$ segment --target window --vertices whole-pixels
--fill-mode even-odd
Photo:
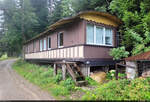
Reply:
[[[44,45],[43,50],[46,50],[46,38],[44,38]]]
[[[48,37],[48,49],[52,48],[51,47],[51,37]]]
[[[42,51],[43,44],[43,40],[40,40],[40,51]]]
[[[63,45],[63,33],[59,33],[58,36],[58,47],[62,47]]]
[[[87,43],[89,44],[93,44],[94,42],[94,26],[90,24],[88,24],[87,27]]]
[[[96,27],[96,44],[101,45],[103,44],[103,36],[104,38],[103,31],[104,31],[102,27]]]
[[[106,32],[105,37],[105,44],[108,45],[112,45],[112,29],[105,29],[105,34]]]
[[[101,45],[105,45],[112,46],[112,37],[113,39],[112,34],[112,29],[103,27],[95,26],[97,25],[87,24],[87,29],[86,27],[87,31],[86,29],[87,33],[86,42],[88,44]]]

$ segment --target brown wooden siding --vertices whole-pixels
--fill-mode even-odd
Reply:
[[[112,58],[109,54],[110,49],[113,49],[109,47],[96,46],[92,46],[90,45],[88,46],[84,46],[84,58],[104,58],[102,59],[110,58],[108,59]]]
[[[83,21],[75,22],[71,24],[65,25],[65,26],[58,29],[51,33],[46,36],[36,40],[36,44],[35,51],[37,53],[31,53],[33,52],[33,42],[29,43],[29,53],[31,54],[26,54],[26,58],[29,59],[36,58],[34,59],[41,58],[58,58],[56,59],[63,58],[97,58],[108,59],[112,59],[112,58],[109,54],[110,49],[116,46],[116,28],[112,27],[110,28],[113,28],[113,45],[115,45],[111,47],[105,46],[101,46],[89,45],[85,45],[86,43],[86,25],[87,21],[81,20]],[[44,38],[46,38],[46,41],[47,43],[47,38],[48,36],[51,37],[51,49],[53,50],[47,50],[48,44],[46,43],[46,50],[48,51],[44,51],[40,52],[40,40],[43,39],[43,48],[44,46]],[[57,35],[59,32],[63,32],[64,34],[64,40],[63,44],[64,48],[59,49],[57,45]],[[107,26],[105,27],[109,27],[111,26]],[[97,23],[93,23],[96,24],[97,26]],[[99,23],[98,25],[100,25]],[[80,47],[79,45],[80,43]]]

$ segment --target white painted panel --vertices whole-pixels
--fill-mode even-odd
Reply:
[[[56,50],[53,50],[53,58],[56,58]]]
[[[71,57],[70,56],[70,50],[71,49],[67,48],[67,58]]]
[[[53,49],[51,52],[51,58],[53,58]]]
[[[66,48],[65,50],[64,48],[64,58],[67,58]]]
[[[77,54],[78,50],[77,52],[77,47],[75,47],[74,50],[74,57],[78,57]]]
[[[57,51],[57,55],[56,53],[57,57],[55,58],[59,58],[60,53],[59,55],[59,49],[55,51]]]
[[[73,48],[70,48],[70,51],[71,55],[70,53],[71,56],[69,57],[73,58]]]
[[[79,57],[83,57],[83,46],[80,46],[79,49]]]
[[[60,49],[60,58],[62,58],[63,54],[62,56],[63,52],[63,49]]]

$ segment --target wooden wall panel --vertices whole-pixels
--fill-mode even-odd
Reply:
[[[75,47],[67,48],[52,50],[40,52],[35,53],[25,54],[25,58],[28,59],[47,59],[50,58],[48,59],[54,58],[58,58],[56,59],[62,58],[60,59],[65,58],[83,58],[84,56],[83,57],[84,53],[84,46],[77,46]]]

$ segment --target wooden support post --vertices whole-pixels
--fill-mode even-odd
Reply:
[[[54,73],[53,73],[55,77],[57,74],[57,67],[56,62],[53,67],[54,67]]]
[[[67,79],[66,78],[66,65],[64,64],[62,64],[62,72],[63,80]]]
[[[86,65],[87,71],[87,75],[89,78],[90,74],[90,66]]]
[[[116,69],[115,75],[117,81],[118,79],[118,66],[119,65],[115,64],[115,71]]]

